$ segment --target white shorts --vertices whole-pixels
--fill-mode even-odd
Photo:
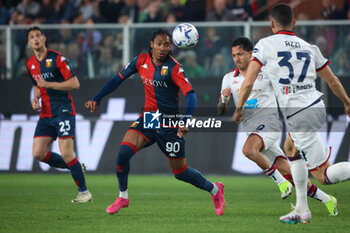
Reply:
[[[281,129],[279,117],[276,113],[272,115],[257,115],[243,122],[244,129],[245,129],[247,134],[250,135],[254,134],[259,136],[263,142],[264,150],[266,150],[276,143],[281,136]]]
[[[276,113],[276,115],[270,115],[265,117],[259,116],[255,116],[244,122],[245,128],[247,131],[247,135],[257,135],[261,139],[263,146],[262,152],[273,164],[278,157],[282,157],[286,158],[286,157],[282,149],[277,145],[277,141],[281,138],[281,129],[279,121],[279,117]]]
[[[321,99],[317,104],[303,110],[287,119],[286,120],[286,124],[292,138],[296,147],[301,153],[302,156],[306,162],[309,170],[312,170],[318,167],[327,162],[330,153],[329,151],[329,147],[325,146],[320,137],[318,131],[326,120],[326,113],[324,104]]]
[[[321,167],[329,160],[331,153],[331,147],[329,146],[324,145],[320,136],[318,132],[310,133],[300,133],[296,132],[292,134],[291,135],[293,141],[297,140],[302,141],[308,140],[312,142],[308,147],[304,147],[304,149],[302,149],[296,145],[297,149],[302,152],[301,153],[301,154],[307,165],[307,168],[311,171],[315,170],[316,168]]]
[[[287,158],[284,153],[280,146],[277,145],[277,143],[272,144],[267,150],[263,150],[262,153],[270,160],[273,165],[278,157],[282,157],[286,159],[288,159]]]
[[[291,135],[297,148],[302,150],[317,140],[313,136],[318,134],[318,131],[326,120],[326,113],[324,104],[322,100],[314,105],[294,115],[289,118],[286,117],[285,121],[287,126],[287,128]]]

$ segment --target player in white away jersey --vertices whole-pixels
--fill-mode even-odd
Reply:
[[[279,122],[279,116],[277,104],[270,80],[267,78],[266,73],[262,71],[253,86],[252,91],[244,107],[244,111],[245,117],[243,122],[244,128],[248,136],[243,148],[243,152],[246,157],[256,163],[264,172],[268,176],[277,184],[281,192],[281,196],[283,199],[287,197],[291,194],[293,181],[289,164],[282,149],[276,144],[281,135],[281,130]],[[225,75],[222,82],[221,93],[218,105],[218,114],[223,115],[227,110],[231,94],[236,105],[238,102],[238,94],[245,77],[246,72],[252,56],[253,46],[248,38],[238,38],[233,41],[231,48],[232,57],[235,63],[238,68]],[[331,215],[337,212],[336,205],[336,199],[326,194],[315,185],[308,181],[308,195],[313,198],[322,201]]]
[[[280,222],[293,223],[303,223],[310,222],[311,216],[307,201],[307,180],[308,172],[306,164],[308,164],[310,169],[319,166],[328,159],[328,147],[325,147],[317,131],[322,125],[326,118],[324,103],[320,98],[322,94],[316,90],[315,86],[316,72],[328,85],[336,96],[341,99],[344,105],[346,114],[350,115],[350,100],[338,78],[334,75],[328,66],[329,61],[323,57],[318,47],[311,45],[299,38],[291,31],[295,25],[295,21],[292,10],[287,4],[279,4],[272,9],[271,14],[271,26],[272,30],[275,35],[264,38],[259,41],[253,51],[254,60],[250,63],[243,85],[242,85],[236,110],[233,117],[236,122],[242,121],[243,117],[243,106],[249,95],[262,66],[265,66],[279,104],[282,109],[286,124],[291,136],[294,141],[298,151],[293,157],[289,157],[291,164],[291,169],[296,191],[296,205],[293,211],[286,215],[280,218]],[[342,166],[334,165],[334,169],[327,168],[327,177],[350,177],[350,168],[349,164]]]

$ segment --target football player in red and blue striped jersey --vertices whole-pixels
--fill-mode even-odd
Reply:
[[[95,112],[102,98],[116,89],[118,85],[133,74],[138,73],[144,86],[145,96],[144,113],[130,127],[123,138],[116,161],[116,173],[118,180],[120,193],[115,202],[106,209],[107,213],[117,213],[121,208],[128,207],[129,203],[128,192],[127,188],[128,182],[128,175],[130,167],[130,160],[136,152],[156,142],[164,154],[167,156],[169,165],[177,179],[187,182],[201,189],[208,191],[212,196],[217,215],[222,215],[225,207],[224,193],[223,184],[210,182],[197,171],[187,165],[185,157],[185,141],[183,137],[188,131],[187,127],[170,128],[166,128],[160,124],[158,129],[147,129],[144,125],[144,117],[146,120],[146,113],[152,112],[153,116],[151,121],[163,114],[172,115],[179,114],[179,95],[180,89],[186,97],[187,101],[186,112],[186,116],[191,116],[197,104],[196,96],[192,87],[188,80],[182,67],[171,55],[171,49],[172,43],[171,36],[167,31],[159,29],[153,33],[150,45],[150,52],[137,56],[106,84],[104,88],[91,100],[86,102],[85,106],[90,109],[91,112]]]
[[[45,44],[46,38],[41,28],[34,26],[27,31],[28,45],[32,47],[35,55],[27,61],[27,68],[34,85],[34,98],[32,102],[32,106],[34,110],[40,111],[40,117],[35,130],[33,145],[33,157],[38,160],[46,163],[53,167],[69,169],[79,191],[78,196],[72,202],[78,203],[81,202],[88,202],[92,200],[92,195],[87,189],[82,167],[80,163],[74,155],[73,144],[73,140],[75,133],[75,117],[76,113],[72,98],[69,91],[79,89],[80,85],[78,79],[71,70],[67,61],[64,56],[58,52],[46,48]],[[49,147],[58,136],[61,155],[60,155],[49,150]],[[38,102],[41,97],[41,104]]]

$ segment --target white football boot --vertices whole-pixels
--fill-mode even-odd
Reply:
[[[306,223],[310,223],[311,219],[311,213],[308,209],[306,212],[299,212],[298,210],[294,209],[294,210],[286,215],[280,217],[280,221],[283,223],[301,223],[305,224]]]
[[[72,199],[72,203],[84,203],[92,201],[92,196],[91,194],[88,190],[84,192],[79,192],[77,196],[73,201]]]

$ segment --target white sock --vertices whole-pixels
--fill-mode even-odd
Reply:
[[[128,199],[128,191],[126,190],[124,191],[120,191],[119,197],[121,197],[125,199]]]
[[[322,201],[323,204],[324,202],[324,204],[328,202],[331,198],[328,194],[323,191],[315,185],[313,184],[308,191],[308,196],[317,200]]]
[[[295,186],[296,194],[296,209],[301,212],[305,212],[305,211],[309,210],[307,200],[307,186],[308,172],[305,161],[301,159],[297,159],[299,160],[292,161],[290,162],[292,175]]]
[[[339,162],[341,163],[337,163],[327,168],[326,173],[325,179],[326,183],[330,184],[334,184],[342,181],[349,180],[350,178],[350,162]]]
[[[286,181],[286,180],[277,169],[275,165],[274,164],[268,169],[264,170],[264,173],[269,177],[278,185]]]
[[[313,198],[320,200],[325,204],[326,203],[330,200],[331,200],[331,197],[323,191],[319,189],[318,188]]]
[[[213,183],[214,186],[212,190],[210,191],[211,195],[216,195],[219,189],[215,183]]]

